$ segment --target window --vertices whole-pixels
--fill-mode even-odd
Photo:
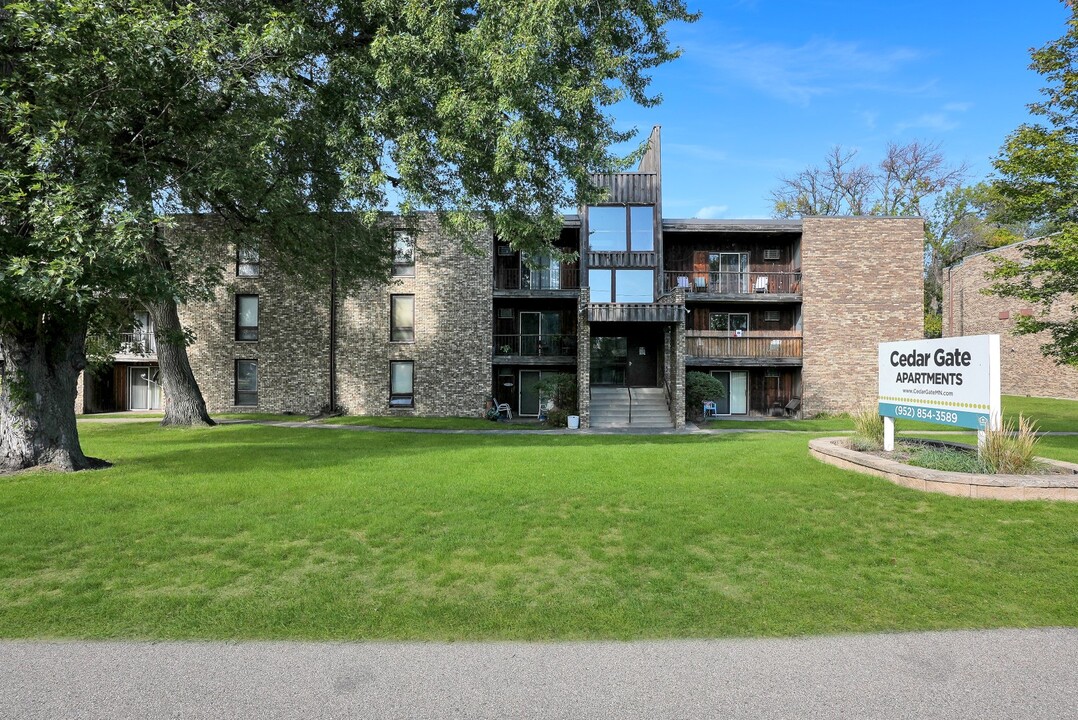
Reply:
[[[258,402],[258,360],[235,360],[235,405],[240,406],[256,406]]]
[[[589,250],[598,252],[635,251],[654,251],[654,206],[597,206],[588,208]]]
[[[391,295],[391,342],[414,342],[415,337],[414,330],[414,295]]]
[[[389,403],[390,407],[413,407],[413,385],[414,363],[410,361],[390,361],[390,396]]]
[[[259,322],[258,295],[236,295],[236,328],[235,339],[242,341],[255,341],[259,339]]]
[[[747,331],[749,326],[747,313],[726,313],[712,312],[709,316],[709,329],[717,331]]]
[[[260,274],[260,258],[258,250],[253,248],[238,247],[237,251],[236,264],[236,273],[237,277],[258,277]]]
[[[654,301],[654,270],[614,269],[589,269],[589,285],[591,292],[591,301],[598,303],[618,302],[649,303]]]
[[[411,235],[404,231],[398,230],[393,233],[393,263],[392,276],[415,276],[415,242]]]

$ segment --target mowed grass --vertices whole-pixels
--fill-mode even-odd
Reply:
[[[320,421],[329,425],[350,425],[405,429],[472,430],[484,430],[489,431],[527,429],[535,430],[546,429],[547,426],[537,423],[515,423],[497,422],[482,418],[454,417],[382,416],[342,416]]]
[[[0,637],[404,639],[557,639],[758,636],[959,628],[1078,625],[1078,503],[972,501],[921,493],[816,462],[808,456],[806,435],[746,434],[659,437],[375,434],[241,425],[174,431],[138,423],[81,426],[86,451],[116,463],[109,470],[72,474],[34,472],[0,478]]]
[[[1019,414],[1035,419],[1039,431],[1067,431],[1078,432],[1078,401],[1003,395],[1002,400],[1004,419],[1016,422]],[[738,420],[724,419],[701,421],[700,427],[726,429],[748,429],[793,430],[817,432],[854,430],[853,422],[849,415],[842,415],[802,419],[804,420],[778,418],[757,420]],[[917,431],[948,430],[947,426],[908,420],[898,420],[895,425],[898,431]]]

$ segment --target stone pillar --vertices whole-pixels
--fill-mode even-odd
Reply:
[[[581,288],[578,303],[578,348],[577,369],[578,391],[578,404],[581,428],[590,428],[590,324],[588,319],[587,308],[590,301],[590,288]]]
[[[673,362],[671,384],[674,396],[672,409],[675,428],[680,429],[684,427],[686,408],[685,380],[686,370],[685,366],[686,352],[686,333],[684,320],[675,324],[672,340],[672,350]]]

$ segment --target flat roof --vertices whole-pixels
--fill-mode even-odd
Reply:
[[[680,219],[664,218],[662,222],[663,231],[712,232],[785,232],[798,233],[802,231],[802,223],[800,219],[706,219],[692,218]]]

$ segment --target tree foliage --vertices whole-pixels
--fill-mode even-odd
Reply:
[[[627,0],[593,3],[469,0],[451,3],[422,0],[193,0],[65,0],[0,2],[0,334],[5,380],[22,377],[27,357],[64,358],[63,373],[77,373],[84,364],[85,329],[102,309],[121,298],[165,306],[197,296],[219,281],[222,243],[251,244],[277,267],[311,280],[333,267],[343,288],[387,276],[392,260],[383,213],[388,209],[433,211],[464,243],[482,225],[524,249],[546,245],[560,224],[559,209],[595,200],[588,174],[618,167],[625,161],[608,150],[634,133],[616,129],[608,108],[625,97],[647,106],[659,100],[648,93],[650,69],[677,57],[664,32],[668,22],[694,20],[682,0]],[[185,232],[178,215],[211,215],[213,232]],[[13,396],[2,396],[0,415],[36,412]],[[68,339],[65,347],[45,347],[60,335]]]
[[[1037,224],[1046,234],[1042,241],[1025,244],[1022,261],[1000,260],[992,275],[996,282],[991,291],[999,296],[1023,298],[1039,307],[1038,315],[1018,318],[1017,332],[1024,333],[1048,332],[1051,339],[1041,348],[1058,362],[1078,365],[1078,10],[1073,7],[1064,36],[1032,52],[1031,68],[1046,78],[1041,101],[1030,105],[1030,112],[1044,122],[1022,124],[1008,137],[994,163],[999,175],[993,186],[1005,201],[999,213],[1004,220]]]

